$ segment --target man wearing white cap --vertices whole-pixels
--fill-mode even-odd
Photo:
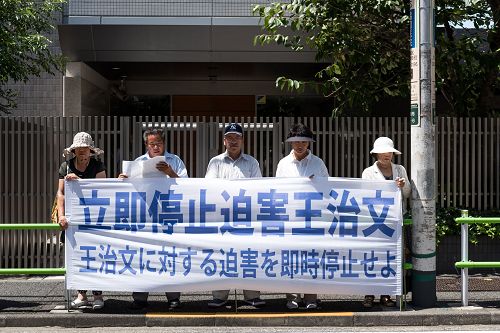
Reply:
[[[403,166],[392,163],[392,161],[394,154],[401,155],[401,152],[394,148],[394,143],[389,137],[379,137],[374,141],[373,148],[370,152],[376,160],[374,164],[363,171],[362,175],[362,179],[379,180],[394,180],[399,188],[402,190],[403,204],[403,215],[406,211],[406,199],[411,195],[411,188],[409,182],[406,181],[408,178],[405,168]],[[391,299],[389,295],[381,295],[380,300],[380,304],[384,306],[395,306],[395,302]],[[366,295],[363,304],[364,307],[369,308],[373,307],[374,295]]]
[[[278,164],[276,173],[276,177],[329,177],[328,171],[324,163],[320,158],[316,156],[308,149],[311,142],[314,142],[312,131],[306,126],[302,124],[294,124],[290,130],[286,142],[290,142],[292,147],[290,154],[281,159]],[[287,303],[287,309],[298,309],[302,299],[305,303],[306,309],[317,309],[317,294],[304,294],[303,300],[300,294],[292,293],[286,293]]]
[[[236,179],[262,177],[259,162],[253,157],[242,152],[244,140],[242,126],[236,123],[231,123],[225,127],[224,134],[224,146],[227,148],[225,152],[212,158],[208,165],[205,178]],[[209,307],[217,308],[226,305],[229,294],[229,290],[216,290],[212,292],[213,300],[207,303]],[[265,305],[265,301],[260,298],[260,291],[247,290],[243,290],[244,298],[244,302],[255,307],[261,307]]]

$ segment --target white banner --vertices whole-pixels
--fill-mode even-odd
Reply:
[[[235,180],[154,178],[156,179],[98,179],[65,182],[66,214],[70,223],[66,236],[67,289],[81,289],[115,291],[196,291],[234,288],[265,291],[340,294],[401,294],[401,233],[402,227],[401,194],[394,181],[376,181],[340,178],[268,178]]]

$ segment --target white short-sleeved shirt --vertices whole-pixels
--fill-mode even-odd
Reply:
[[[323,161],[318,157],[313,154],[308,150],[308,155],[300,161],[295,158],[294,150],[292,150],[289,155],[286,156],[279,161],[276,172],[276,177],[309,177],[313,176],[318,177],[329,177],[328,171]]]
[[[243,153],[235,160],[230,157],[227,152],[227,151],[212,158],[208,165],[205,178],[215,178],[228,179],[255,178],[262,177],[261,171],[257,160],[251,156]]]
[[[188,178],[188,174],[184,163],[177,155],[169,153],[165,151],[164,155],[165,157],[165,162],[169,164],[174,171],[176,172],[179,177],[184,178]],[[146,154],[142,155],[135,159],[135,161],[147,160],[151,158],[147,152]]]

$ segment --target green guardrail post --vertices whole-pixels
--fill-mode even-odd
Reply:
[[[468,223],[461,223],[461,262],[468,262]],[[468,268],[466,267],[461,270],[461,284],[462,306],[468,306]],[[461,218],[468,218],[468,210],[461,210]]]

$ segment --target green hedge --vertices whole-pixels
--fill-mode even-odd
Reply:
[[[459,223],[455,222],[454,219],[461,216],[461,209],[457,208],[437,208],[436,213],[436,236],[438,244],[444,236],[453,235],[460,235],[461,228]],[[477,244],[479,236],[487,236],[491,238],[496,238],[500,239],[500,223],[475,223],[469,225],[469,241],[474,244]],[[485,211],[469,210],[469,217],[500,217],[500,210],[491,210]]]

